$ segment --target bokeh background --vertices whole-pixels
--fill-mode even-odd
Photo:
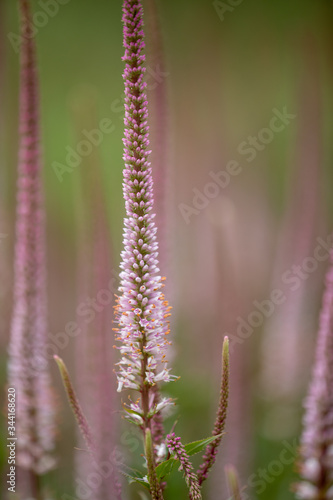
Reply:
[[[149,99],[152,122],[153,167],[164,162],[164,174],[156,173],[159,194],[164,200],[164,212],[160,212],[163,270],[168,277],[167,288],[173,308],[171,361],[181,381],[168,385],[167,392],[178,399],[178,406],[165,424],[168,430],[178,418],[177,431],[185,443],[210,434],[219,394],[221,346],[224,334],[236,339],[231,355],[231,401],[226,436],[210,481],[205,485],[204,498],[228,499],[223,470],[225,463],[236,464],[246,498],[275,500],[294,498],[289,486],[296,478],[294,459],[301,428],[302,404],[310,374],[328,253],[320,262],[309,261],[321,237],[326,242],[333,224],[331,187],[333,180],[332,112],[333,4],[328,0],[277,1],[249,0],[225,3],[196,0],[156,1],[163,47],[158,47],[147,18]],[[80,220],[89,206],[89,193],[79,196],[78,187],[89,170],[96,168],[101,176],[110,238],[110,279],[117,276],[121,250],[124,207],[122,196],[122,52],[121,1],[70,0],[37,31],[47,224],[49,333],[63,332],[66,324],[75,320],[80,297],[80,272],[93,274],[93,269],[80,269]],[[1,136],[0,159],[0,311],[0,382],[6,388],[6,364],[12,302],[16,172],[18,136],[18,78],[19,60],[10,34],[18,34],[17,6],[14,0],[2,0],[0,16],[0,132]],[[75,427],[56,369],[52,364],[52,377],[59,415],[58,466],[45,480],[57,499],[66,493],[74,496],[75,482],[74,465],[78,454]],[[54,162],[65,163],[67,147],[76,148],[84,129],[91,130],[103,118],[111,119],[114,127],[88,157],[59,180],[54,169]],[[265,144],[261,141],[252,162],[239,148],[249,137],[261,135],[277,111],[285,109],[294,117]],[[140,444],[129,424],[122,423],[119,432],[121,448],[133,466],[140,466]],[[241,172],[209,198],[204,194],[213,172],[225,171],[229,161],[237,161]],[[269,314],[249,316],[269,297],[273,289],[281,289],[286,299]],[[59,351],[75,378],[78,336]],[[180,472],[172,475],[165,499],[187,498]],[[293,266],[302,266],[303,273],[293,288],[285,279],[298,271]],[[250,317],[258,326],[247,328],[243,338],[236,333],[241,322],[249,323]],[[6,449],[1,445],[0,470],[6,474]],[[138,499],[140,488],[129,486],[128,498]],[[43,0],[31,2],[35,12],[42,10]],[[5,438],[5,414],[1,415],[1,437]],[[190,211],[187,222],[183,216],[184,203]],[[164,61],[158,68],[155,53]],[[158,131],[162,130],[165,138],[162,145]]]

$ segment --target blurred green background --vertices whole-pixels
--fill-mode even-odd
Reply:
[[[267,298],[282,272],[313,253],[317,236],[326,239],[332,227],[332,109],[333,3],[328,0],[277,1],[245,0],[222,14],[218,2],[198,0],[157,1],[167,70],[169,195],[167,203],[170,295],[175,311],[173,321],[173,370],[182,380],[167,387],[168,393],[179,399],[176,413],[167,420],[167,430],[178,415],[177,431],[185,442],[205,437],[212,429],[219,388],[220,352],[223,336],[236,330],[238,317],[253,311],[253,301]],[[76,188],[82,165],[58,179],[52,166],[55,161],[64,163],[68,146],[75,148],[79,131],[87,127],[74,124],[73,103],[84,87],[93,88],[98,102],[98,120],[110,118],[115,129],[104,138],[99,148],[115,266],[118,270],[124,211],[122,196],[122,146],[123,126],[120,99],[123,92],[121,1],[69,0],[36,34],[40,77],[42,130],[47,219],[49,310],[49,331],[62,332],[65,324],[75,318],[77,245],[75,214]],[[224,482],[223,464],[235,462],[248,498],[274,500],[294,498],[289,487],[296,477],[294,464],[281,464],[281,451],[294,446],[301,429],[302,403],[309,377],[326,261],[302,283],[302,294],[288,295],[289,310],[280,308],[232,353],[233,400],[227,428],[228,435],[209,483],[205,486],[204,498],[229,498]],[[11,310],[17,152],[19,60],[8,35],[18,33],[17,5],[14,0],[1,0],[0,104],[1,114],[0,233],[7,235],[1,242],[0,255],[1,338],[0,377],[2,387],[6,385],[6,351],[9,335]],[[58,468],[46,479],[58,498],[65,493],[74,495],[73,460],[75,441],[74,425],[55,367],[51,369],[59,404]],[[186,225],[179,207],[182,202],[191,207],[195,188],[202,192],[210,178],[209,172],[223,170],[230,159],[238,161],[243,171]],[[274,110],[286,108],[297,117],[248,163],[238,150],[239,144],[268,125]],[[270,356],[269,332],[280,328],[278,348],[291,354],[285,367]],[[180,473],[174,473],[165,498],[187,498]],[[277,387],[280,375],[287,387],[269,389],[269,366],[275,366]],[[122,445],[133,464],[138,465],[139,452],[132,453],[125,434]],[[62,354],[71,370],[74,349],[72,340]],[[6,472],[5,447],[1,447],[0,468]],[[128,498],[139,499],[138,488],[131,486]],[[284,325],[291,317],[294,328],[290,335]],[[34,12],[41,10],[42,2],[32,1]],[[125,424],[123,432],[133,432],[130,427]],[[5,436],[4,417],[0,435]],[[266,473],[267,469],[269,478],[257,483]]]

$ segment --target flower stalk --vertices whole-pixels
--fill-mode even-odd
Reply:
[[[153,445],[152,437],[150,429],[146,429],[145,434],[145,454],[147,463],[149,486],[150,484],[150,489],[152,500],[163,500],[163,496],[162,492],[161,487],[157,478],[155,467],[155,463]]]
[[[164,278],[159,275],[158,260],[158,247],[153,209],[154,204],[152,170],[148,160],[149,152],[149,128],[147,122],[148,113],[144,79],[145,67],[143,20],[143,10],[140,0],[125,0],[123,10],[125,61],[124,81],[125,85],[125,119],[124,158],[125,164],[123,190],[125,202],[126,216],[124,223],[124,249],[122,253],[120,295],[117,299],[116,313],[117,329],[117,339],[121,344],[119,349],[123,357],[118,364],[118,391],[125,389],[135,389],[142,395],[139,401],[129,404],[127,418],[141,426],[144,432],[149,428],[153,417],[172,402],[167,397],[158,402],[152,390],[160,381],[168,382],[174,378],[167,367],[166,350],[170,344],[168,340],[170,308],[162,291]]]
[[[211,435],[216,436],[220,435],[221,436],[207,446],[203,459],[203,462],[197,472],[200,486],[206,478],[207,479],[210,468],[214,465],[220,443],[222,439],[222,435],[225,428],[227,415],[229,392],[229,341],[227,336],[224,339],[222,350],[222,369],[221,382],[220,399],[215,422],[214,429]]]
[[[96,445],[93,438],[89,425],[80,405],[72,384],[70,378],[66,365],[60,357],[54,354],[54,359],[58,366],[63,383],[71,408],[73,412],[78,425],[86,444],[89,451],[92,455],[96,455]]]
[[[174,379],[167,365],[166,353],[169,345],[168,336],[170,332],[169,319],[171,309],[163,293],[164,280],[159,273],[157,230],[155,223],[152,168],[149,159],[149,133],[146,89],[147,85],[144,80],[145,66],[143,19],[143,8],[140,0],[123,0],[123,29],[125,53],[123,57],[125,68],[123,76],[125,88],[125,124],[124,150],[123,193],[125,201],[126,217],[124,221],[123,250],[121,255],[120,292],[115,309],[117,340],[122,359],[117,363],[118,390],[131,389],[139,392],[140,398],[134,402],[130,399],[129,405],[124,405],[126,418],[141,427],[146,445],[147,463],[151,469],[149,473],[152,482],[150,486],[153,498],[163,498],[159,486],[157,489],[154,473],[157,447],[161,439],[160,432],[162,428],[161,411],[173,402],[170,398],[159,398],[158,389],[159,382],[168,382]],[[159,441],[150,445],[152,420],[154,420],[153,437]]]
[[[174,433],[172,433],[167,436],[167,446],[170,452],[180,463],[180,470],[183,470],[185,480],[189,490],[189,498],[192,500],[201,500],[202,498],[200,488],[200,486],[197,475],[194,473],[193,468],[185,449],[181,441],[180,437],[176,437]]]

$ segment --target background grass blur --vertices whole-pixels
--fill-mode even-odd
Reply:
[[[248,301],[265,298],[269,289],[279,229],[285,212],[297,132],[302,125],[299,98],[305,81],[315,73],[319,83],[321,116],[321,156],[319,178],[320,215],[317,221],[316,236],[328,235],[332,224],[333,199],[331,195],[333,158],[332,117],[333,3],[328,0],[302,0],[286,1],[244,0],[221,20],[211,1],[198,0],[158,1],[168,75],[166,79],[169,95],[171,196],[168,209],[172,215],[170,234],[171,273],[175,310],[173,338],[175,351],[174,372],[181,375],[181,380],[166,389],[180,400],[176,415],[181,415],[177,428],[185,443],[208,435],[212,426],[218,394],[221,339],[224,333],[221,318],[235,302],[233,281],[227,269],[230,256],[225,246],[224,221],[236,211],[238,220],[236,244],[238,282]],[[76,147],[76,140],[71,103],[84,84],[93,87],[98,97],[99,119],[110,118],[116,127],[99,146],[116,270],[122,245],[122,224],[124,213],[122,197],[122,115],[110,107],[123,93],[121,1],[70,0],[45,26],[40,28],[36,37],[40,74],[42,126],[48,241],[49,328],[52,333],[63,331],[64,325],[75,318],[76,235],[75,226],[75,188],[80,168],[58,180],[52,167],[54,161],[65,162],[66,146]],[[0,189],[0,233],[7,234],[0,247],[1,346],[0,363],[0,382],[6,387],[6,347],[8,342],[11,308],[18,114],[18,58],[8,38],[9,33],[18,33],[17,5],[14,0],[2,0],[1,4]],[[242,484],[246,484],[251,474],[257,474],[278,458],[286,440],[290,443],[300,434],[301,405],[310,372],[309,366],[295,402],[299,412],[289,413],[289,402],[283,407],[287,418],[274,420],[276,401],[264,397],[260,391],[261,328],[241,348],[245,354],[248,375],[241,383],[246,399],[235,417],[240,424],[238,457],[247,462],[241,473]],[[57,372],[53,366],[53,378],[60,409],[58,446],[59,466],[49,479],[59,499],[63,493],[73,493],[74,423],[64,397]],[[192,204],[193,188],[202,189],[209,179],[208,172],[222,169],[231,158],[242,162],[244,172],[233,180],[231,188],[220,196],[221,207],[214,202],[186,225],[178,208],[180,203]],[[284,108],[298,116],[250,165],[240,158],[237,147],[249,134],[254,135],[270,121],[273,108]],[[293,465],[288,465],[271,481],[266,481],[262,493],[249,486],[246,490],[250,498],[273,500],[294,498],[288,487],[294,478]],[[311,334],[303,341],[312,350],[322,289],[322,278],[326,263],[322,263],[307,285],[312,287],[307,311]],[[223,467],[219,461],[205,498],[228,498],[223,482]],[[180,474],[175,473],[166,498],[187,498]],[[74,346],[72,340],[62,355],[71,368]],[[314,68],[307,63],[307,46],[319,62]],[[5,473],[5,449],[1,446],[0,470]],[[5,420],[1,419],[1,437],[6,437]],[[37,1],[32,1],[35,11],[42,9]],[[140,497],[131,486],[132,499]],[[222,282],[222,293],[216,283]]]

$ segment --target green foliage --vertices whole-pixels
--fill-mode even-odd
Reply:
[[[213,436],[200,440],[189,443],[184,446],[186,453],[190,456],[194,455],[201,452],[205,450],[206,446],[222,436],[222,435]],[[174,469],[178,462],[179,461],[172,457],[167,460],[163,462],[156,467],[156,473],[159,480],[165,479]]]

